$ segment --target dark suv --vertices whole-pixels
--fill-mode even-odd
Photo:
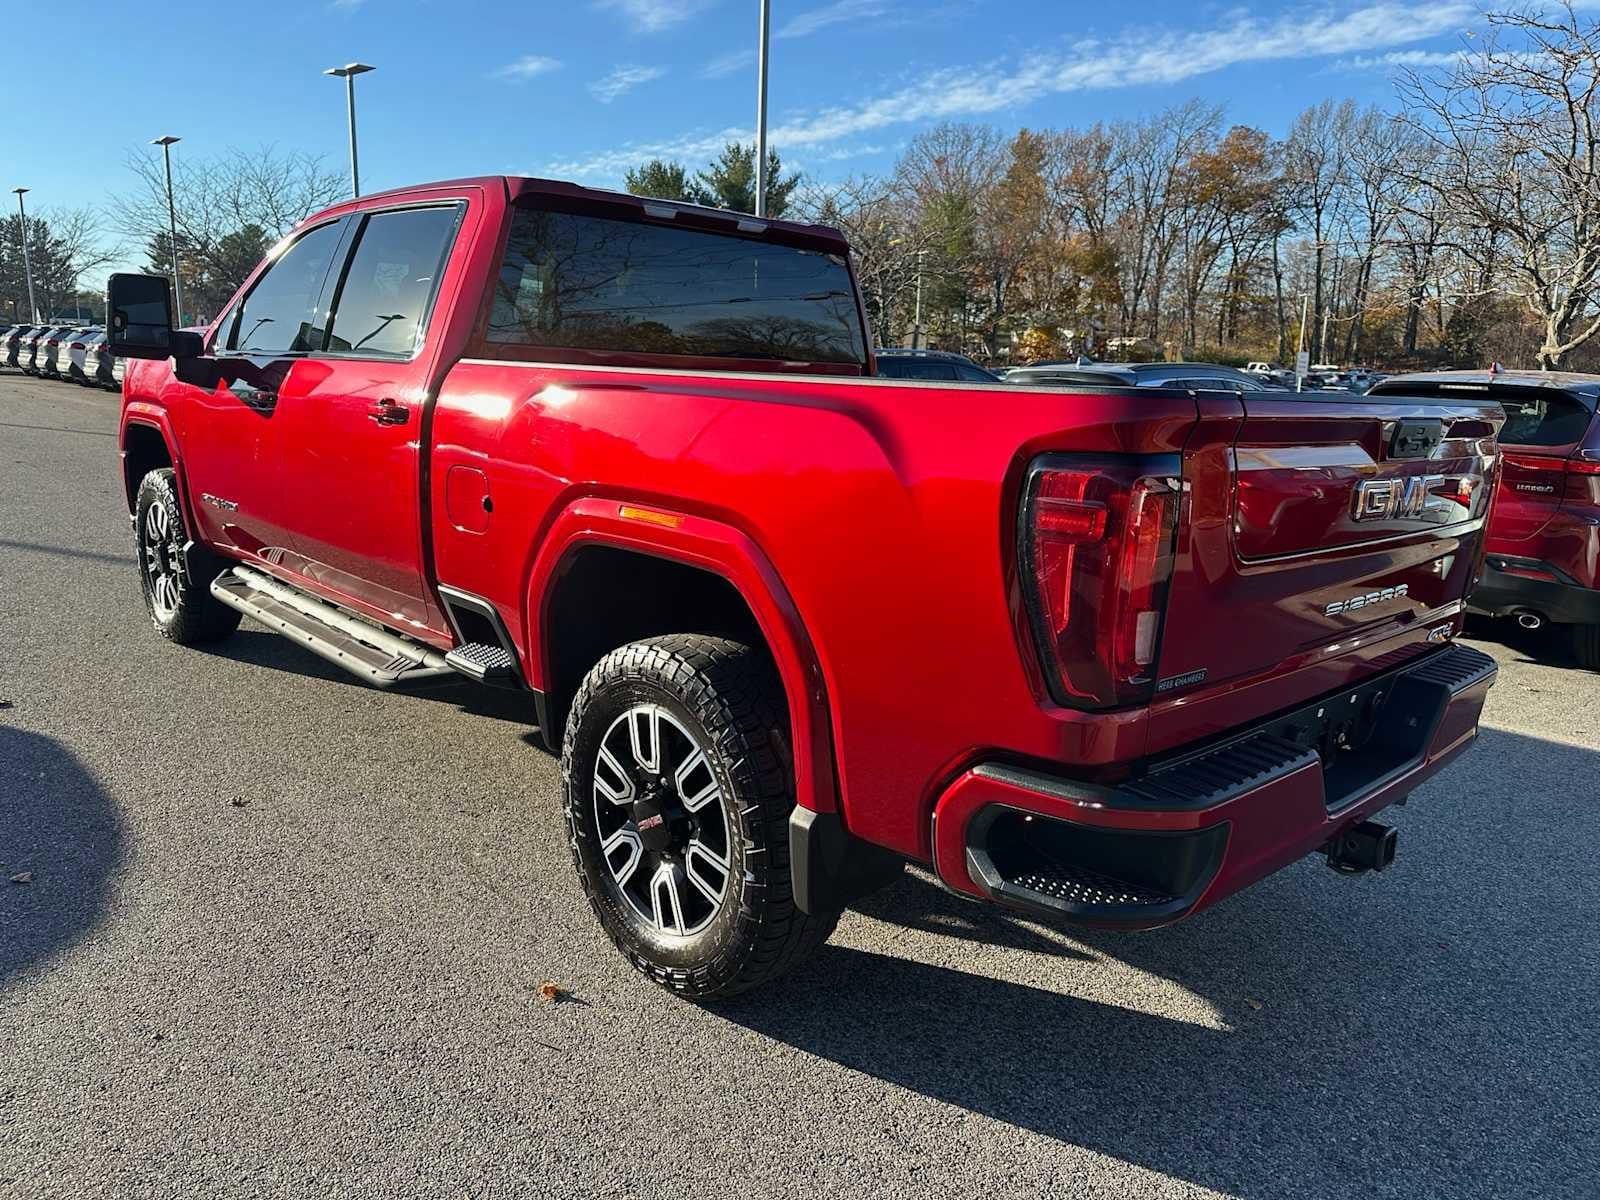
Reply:
[[[1061,385],[1095,385],[1157,387],[1212,391],[1258,392],[1263,391],[1280,392],[1284,390],[1242,370],[1215,364],[1193,363],[1117,363],[1080,360],[1076,363],[1046,364],[1017,368],[1007,374],[1006,383],[1040,386]]]
[[[993,385],[999,378],[964,355],[945,351],[892,348],[883,348],[876,351],[877,376],[900,379],[979,382]]]
[[[1571,627],[1576,658],[1587,669],[1600,670],[1600,418],[1600,375],[1547,372],[1461,372],[1407,375],[1381,381],[1367,394],[1371,397],[1415,397],[1427,401],[1480,396],[1498,401],[1508,416],[1498,438],[1504,460],[1490,521],[1484,576],[1469,600],[1472,610],[1497,617],[1514,617],[1523,628],[1537,628],[1547,622]]]

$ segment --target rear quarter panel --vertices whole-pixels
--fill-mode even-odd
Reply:
[[[1143,749],[1143,711],[1091,717],[1050,706],[1022,630],[1012,541],[1022,466],[1045,449],[1171,454],[1195,420],[1194,399],[1185,395],[1073,394],[1061,391],[789,376],[742,376],[465,361],[448,374],[433,412],[432,512],[438,579],[490,598],[516,636],[536,687],[547,672],[537,597],[527,596],[529,581],[559,515],[594,499],[692,515],[735,528],[761,550],[804,623],[822,673],[846,823],[859,834],[921,858],[929,854],[927,816],[935,789],[973,758],[998,746],[1025,757],[1086,763],[1131,759]],[[445,519],[445,479],[455,466],[484,472],[493,496],[493,517],[477,532]]]

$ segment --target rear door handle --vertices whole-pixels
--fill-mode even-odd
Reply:
[[[408,422],[410,414],[410,406],[386,398],[369,404],[367,410],[367,415],[379,425],[400,425]]]

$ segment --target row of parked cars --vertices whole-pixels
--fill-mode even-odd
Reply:
[[[125,362],[111,352],[104,327],[76,324],[0,325],[0,365],[42,377],[67,380],[86,386],[97,386],[120,391]]]

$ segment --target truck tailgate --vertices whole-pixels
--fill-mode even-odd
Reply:
[[[1494,434],[1502,417],[1498,407],[1470,401],[1430,403],[1395,397],[1342,399],[1249,393],[1241,401],[1203,401],[1210,412],[1185,450],[1185,476],[1191,516],[1182,529],[1159,662],[1158,698],[1284,671],[1347,654],[1413,627],[1454,617],[1477,569],[1495,468]]]

